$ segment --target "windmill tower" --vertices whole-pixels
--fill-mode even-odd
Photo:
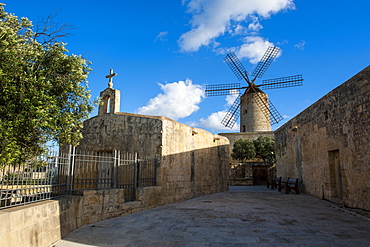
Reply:
[[[207,97],[214,96],[237,94],[238,96],[229,110],[221,122],[226,127],[232,128],[240,115],[240,132],[249,132],[270,131],[272,125],[277,123],[283,119],[281,115],[274,106],[267,96],[262,90],[273,89],[297,86],[301,86],[303,82],[302,75],[298,75],[273,79],[265,80],[264,79],[260,85],[255,84],[257,78],[261,78],[277,55],[279,53],[280,49],[276,47],[269,47],[258,64],[256,68],[251,75],[254,78],[250,81],[248,73],[234,53],[227,54],[224,59],[239,80],[244,80],[247,84],[246,86],[242,86],[238,83],[211,85],[207,85],[205,91]]]

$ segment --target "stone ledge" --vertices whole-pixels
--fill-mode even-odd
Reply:
[[[253,178],[230,178],[230,186],[252,186],[253,184]]]

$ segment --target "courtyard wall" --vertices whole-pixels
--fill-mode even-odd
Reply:
[[[84,138],[80,141],[79,149],[98,152],[111,152],[115,149],[125,152],[135,152],[145,155],[156,155],[160,157],[160,165],[157,170],[157,184],[161,187],[162,195],[158,200],[159,204],[165,204],[208,194],[227,190],[229,185],[228,162],[229,164],[229,140],[225,137],[219,135],[215,135],[207,131],[189,126],[161,116],[150,116],[126,113],[117,113],[113,114],[106,114],[100,115],[85,121],[83,131]]]
[[[204,130],[191,127],[164,117],[156,117],[124,113],[106,113],[84,121],[83,137],[78,148],[81,150],[99,152],[112,152],[118,150],[131,153],[136,152],[144,156],[155,155],[160,157],[157,173],[157,186],[139,188],[136,193],[137,201],[129,202],[124,201],[124,189],[106,189],[82,191],[56,200],[46,201],[0,210],[0,221],[9,223],[0,225],[0,232],[4,246],[46,247],[59,240],[78,227],[105,219],[115,217],[158,206],[209,194],[228,190],[229,184],[229,140],[225,137],[213,134]]]
[[[81,226],[94,223],[109,218],[125,215],[157,206],[155,197],[160,196],[158,185],[151,187],[139,188],[137,192],[138,200],[130,202],[125,202],[123,198],[124,189],[97,190],[81,191],[76,195],[66,196],[58,199],[33,203],[22,206],[8,208],[0,210],[0,226],[1,246],[14,247],[42,247],[51,246],[72,231]]]
[[[301,190],[317,197],[339,203],[346,206],[370,210],[370,133],[369,129],[370,123],[370,66],[369,66],[343,84],[337,87],[308,108],[275,131],[275,135],[277,162],[277,176],[285,178],[299,178]]]

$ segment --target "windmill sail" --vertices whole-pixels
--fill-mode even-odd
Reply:
[[[223,84],[215,85],[207,85],[205,92],[207,97],[224,95],[239,94],[238,98],[234,102],[230,109],[226,114],[221,123],[227,127],[232,128],[240,115],[240,110],[244,108],[239,106],[244,96],[251,94],[259,109],[270,123],[271,125],[277,123],[283,119],[281,115],[277,110],[269,99],[261,96],[260,94],[264,94],[262,90],[273,89],[297,86],[301,86],[303,83],[302,75],[298,75],[278,78],[263,81],[261,85],[256,85],[255,80],[262,77],[268,68],[279,53],[280,49],[277,47],[269,47],[252,73],[253,80],[251,82],[248,76],[248,73],[235,54],[232,52],[226,55],[224,59],[227,64],[239,80],[244,79],[247,84],[245,87],[241,87],[240,83]],[[242,121],[246,122],[244,115],[242,115]],[[239,91],[245,89],[244,93]],[[254,122],[259,121],[254,118]]]
[[[231,107],[221,122],[225,127],[233,128],[233,127],[239,116],[240,112],[239,110],[240,106],[240,102],[241,94],[239,94],[239,95],[236,99]]]
[[[266,71],[267,69],[278,54],[280,50],[278,47],[269,47],[260,61],[257,65],[256,69],[253,71],[252,76],[254,76],[256,78],[261,78]]]
[[[232,83],[230,84],[222,84],[210,85],[206,85],[206,89],[205,91],[206,97],[213,96],[218,96],[236,94],[240,94],[239,90],[241,89],[240,87],[240,83]]]
[[[284,77],[266,80],[264,80],[262,81],[262,85],[260,85],[260,88],[264,90],[269,89],[285,88],[287,87],[302,86],[303,84],[303,80],[302,75],[296,75],[294,76]]]
[[[224,57],[225,62],[227,63],[230,68],[234,73],[235,74],[239,81],[243,79],[247,81],[249,85],[249,80],[247,71],[246,70],[237,57],[233,52],[231,52]]]
[[[283,118],[281,115],[269,99],[267,98],[264,100],[259,94],[261,93],[255,93],[254,96],[253,96],[258,105],[262,112],[269,121],[270,119],[270,123],[273,124],[275,124],[281,121]]]

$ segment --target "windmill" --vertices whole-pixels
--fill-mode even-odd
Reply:
[[[247,84],[246,86],[241,86],[240,83],[236,83],[212,85],[207,85],[205,92],[207,97],[212,96],[217,96],[237,94],[238,96],[229,110],[221,122],[225,126],[231,128],[233,127],[239,116],[240,116],[240,132],[270,131],[272,125],[277,123],[283,119],[281,115],[274,106],[267,96],[262,90],[282,88],[297,86],[301,86],[303,83],[302,75],[298,75],[265,80],[264,79],[260,85],[255,84],[257,78],[261,78],[277,55],[280,50],[278,47],[269,47],[255,69],[252,74],[253,79],[250,81],[247,71],[233,52],[226,55],[224,59],[239,81],[244,79]],[[245,90],[242,94],[241,90]]]

